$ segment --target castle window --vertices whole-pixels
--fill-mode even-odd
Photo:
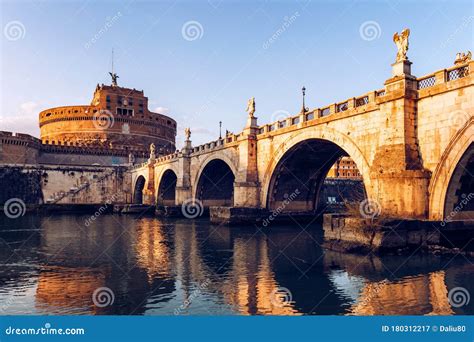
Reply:
[[[143,107],[143,103],[141,100],[139,103],[139,107]]]
[[[126,115],[133,116],[134,112],[133,113],[133,109],[119,108],[118,106],[116,109],[116,113],[120,115]]]
[[[117,98],[117,103],[120,105],[122,105],[122,98],[123,97],[119,96]]]
[[[107,103],[106,109],[110,110],[111,108],[112,107],[108,104]]]
[[[133,99],[131,98],[128,99],[128,104],[131,106],[133,106]]]
[[[106,101],[109,102],[111,101],[110,95],[107,95],[106,97]]]

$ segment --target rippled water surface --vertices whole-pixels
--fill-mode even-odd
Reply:
[[[15,219],[0,218],[0,310],[2,314],[109,314],[160,315],[256,314],[299,315],[303,314],[332,315],[351,314],[360,315],[383,314],[474,314],[474,298],[467,304],[460,305],[452,301],[452,292],[459,287],[463,287],[468,296],[474,293],[474,260],[463,257],[424,255],[379,257],[339,253],[321,249],[322,234],[319,226],[302,227],[295,225],[272,227],[262,232],[254,228],[211,226],[207,220],[165,220],[149,217],[102,215],[86,227],[84,223],[88,216],[63,215],[47,217],[27,216]]]

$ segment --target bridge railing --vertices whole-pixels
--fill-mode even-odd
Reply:
[[[303,114],[301,113],[295,116],[291,116],[285,119],[263,125],[259,127],[258,134],[262,134],[271,132],[294,125],[297,125],[303,121],[308,121],[347,111],[351,109],[366,106],[372,103],[375,103],[377,97],[381,97],[386,95],[385,89],[381,89],[367,93],[361,96],[336,103],[332,105],[321,108],[318,108]],[[468,66],[473,65],[472,61],[462,65],[457,65],[450,68],[438,71],[432,74],[426,75],[417,79],[417,88],[420,90],[432,87],[438,84],[453,81],[468,76],[470,71]]]
[[[318,108],[304,113],[300,113],[294,116],[289,116],[288,118],[260,126],[257,134],[262,134],[272,132],[284,128],[300,124],[300,123],[320,118],[326,117],[335,113],[341,113],[353,108],[363,107],[371,103],[375,103],[375,98],[381,96],[385,96],[385,88],[380,90],[374,91],[365,94],[356,98],[352,98],[332,105],[321,108]]]
[[[319,108],[292,116],[275,122],[266,124],[258,127],[257,134],[263,134],[271,132],[300,124],[300,123],[313,120],[331,115],[366,106],[376,103],[376,98],[387,95],[385,89],[379,89],[365,94],[358,97],[353,98],[321,108]],[[468,76],[470,71],[469,68],[474,64],[472,61],[461,65],[456,65],[447,69],[440,70],[434,73],[417,78],[417,90],[427,89],[439,84],[456,80]],[[237,142],[242,133],[235,134],[229,133],[223,138],[193,147],[190,154],[199,153],[216,149]],[[157,162],[163,162],[175,159],[179,157],[180,153],[178,150],[177,152],[157,158]],[[138,168],[146,166],[148,162],[135,165],[132,168]]]
[[[213,149],[222,147],[230,143],[237,141],[237,140],[240,135],[240,134],[235,135],[237,134],[229,133],[225,138],[221,138],[204,144],[193,147],[191,153],[198,153],[204,151],[213,150]]]
[[[452,67],[445,69],[440,70],[434,73],[421,77],[417,79],[417,89],[420,90],[430,88],[440,84],[449,82],[463,78],[469,75],[470,70],[469,70],[471,63],[467,63],[462,65],[456,65]]]

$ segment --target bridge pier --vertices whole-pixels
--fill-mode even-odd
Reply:
[[[430,177],[430,173],[422,170],[405,170],[403,171],[393,172],[389,174],[379,174],[375,175],[377,191],[376,198],[368,198],[376,203],[379,208],[380,215],[384,217],[394,217],[402,219],[426,219],[428,215],[428,188]]]
[[[261,206],[259,205],[260,189],[258,183],[254,182],[234,182],[234,207],[245,208],[258,208]]]
[[[146,188],[143,191],[143,204],[151,205],[155,205],[155,176],[154,178],[155,167],[154,169],[155,162],[154,158],[150,158],[150,159],[147,166],[148,176],[148,180]]]
[[[175,205],[178,206],[182,205],[184,202],[192,198],[192,191],[191,187],[187,186],[176,186],[176,192]]]
[[[381,130],[378,144],[370,172],[371,178],[375,180],[374,185],[376,187],[373,200],[377,201],[381,211],[381,215],[399,218],[414,219],[423,219],[428,217],[428,189],[431,173],[423,167],[417,134],[417,125],[418,121],[417,112],[417,79],[411,75],[411,61],[403,60],[392,65],[392,77],[385,82],[385,95],[378,100],[381,115],[385,120],[385,127]]]

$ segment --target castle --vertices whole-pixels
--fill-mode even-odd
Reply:
[[[117,86],[118,75],[111,73],[112,85],[97,85],[90,105],[64,106],[44,110],[39,113],[40,139],[27,134],[0,131],[0,189],[0,204],[11,198],[20,198],[25,204],[60,203],[102,203],[110,201],[125,203],[131,200],[130,189],[130,177],[125,174],[128,167],[148,160],[151,150],[159,156],[175,152],[176,121],[165,115],[148,110],[148,100],[143,91]]]
[[[86,165],[98,164],[103,166],[124,164],[134,161],[139,162],[148,158],[150,145],[154,144],[158,153],[165,155],[175,151],[176,121],[165,115],[148,110],[148,100],[143,91],[117,86],[116,78],[112,77],[112,85],[97,85],[90,105],[64,106],[46,109],[39,113],[40,139],[34,137],[30,135],[0,131],[0,163],[7,164],[53,164]]]

